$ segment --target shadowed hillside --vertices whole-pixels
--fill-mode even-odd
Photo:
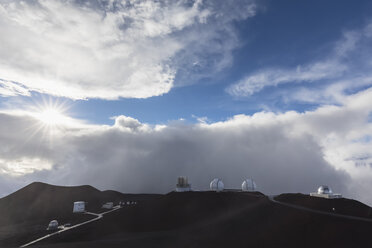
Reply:
[[[344,198],[327,199],[318,197],[310,197],[312,196],[296,193],[298,194],[282,194],[274,198],[279,201],[317,210],[333,213],[360,217],[367,218],[372,218],[372,208],[358,201]]]
[[[52,239],[40,244],[40,247],[69,247],[73,248],[89,246],[90,247],[206,247],[370,247],[372,240],[369,234],[372,230],[372,223],[343,219],[330,216],[318,215],[313,213],[290,208],[273,203],[265,196],[259,193],[227,192],[194,192],[178,193],[172,192],[160,198],[149,201],[137,206],[113,213],[94,225],[87,226],[74,233],[66,233],[59,237]],[[354,207],[361,207],[365,205],[355,201]],[[344,201],[339,201],[337,207],[342,208]],[[57,243],[63,243],[63,246],[53,246]]]
[[[60,187],[37,183],[28,186],[13,194],[0,200],[3,208],[6,204],[13,207],[27,199],[30,203],[30,211],[41,216],[58,215],[58,219],[64,213],[71,218],[81,218],[86,215],[71,215],[72,201],[76,200],[87,200],[91,208],[108,200],[112,201],[131,198],[139,201],[137,205],[127,206],[104,216],[104,218],[45,240],[31,247],[77,248],[90,247],[160,247],[275,247],[372,247],[372,240],[370,236],[372,229],[372,222],[353,220],[330,215],[319,214],[286,206],[273,202],[266,196],[258,192],[186,192],[178,193],[174,192],[164,195],[127,195],[112,191],[101,192],[89,186],[73,187]],[[328,211],[330,206],[349,216],[369,217],[369,207],[357,201],[345,199],[330,200],[311,197],[300,194],[282,194],[275,199],[288,203],[301,205],[311,209]],[[22,244],[42,236],[47,222],[40,229],[27,232],[13,233],[12,237],[4,239],[0,242],[1,247]],[[18,223],[18,228],[25,230],[32,227],[23,223],[36,223],[36,219],[29,212],[27,221]],[[44,209],[48,214],[34,208],[49,197],[53,200]],[[2,209],[3,213],[9,210],[12,215],[16,212],[29,211],[27,206],[22,210]],[[61,203],[61,208],[49,209],[51,205]],[[28,195],[22,200],[18,197]],[[65,201],[71,201],[65,205]],[[64,205],[68,210],[63,209]]]
[[[17,223],[37,219],[66,217],[71,215],[74,201],[83,201],[88,202],[87,209],[91,211],[101,211],[101,205],[108,201],[112,201],[116,203],[122,200],[141,199],[146,197],[146,195],[140,195],[124,194],[111,190],[101,191],[91,186],[86,185],[82,186],[67,187],[61,186],[56,186],[38,182],[35,182],[1,199],[0,200],[0,213],[7,213],[5,214],[0,214],[0,225],[3,225],[7,223]]]
[[[0,248],[2,243],[10,243],[14,242],[18,244],[18,237],[21,241],[30,239],[22,237],[29,235],[35,237],[44,232],[50,220],[57,219],[60,224],[65,223],[75,224],[92,218],[92,216],[72,213],[73,205],[74,201],[87,201],[87,211],[101,212],[103,203],[110,201],[117,203],[123,200],[135,200],[140,201],[147,198],[156,197],[156,195],[142,195],[124,194],[111,190],[105,191],[101,191],[91,186],[76,186],[72,187],[56,186],[38,182],[35,182],[5,197],[0,199]]]

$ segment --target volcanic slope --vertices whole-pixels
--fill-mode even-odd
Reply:
[[[273,202],[266,196],[258,192],[172,192],[168,194],[152,196],[130,195],[134,198],[143,199],[136,205],[127,206],[106,215],[99,220],[42,241],[31,247],[71,248],[96,247],[212,247],[372,247],[372,222],[354,220],[316,213],[286,206]],[[285,194],[274,198],[309,208],[328,211],[330,206],[346,215],[369,218],[369,207],[359,202],[342,198],[337,201],[315,198],[300,194]],[[87,186],[73,188],[67,187],[72,191],[81,190],[91,192],[90,202],[99,201],[99,195],[106,193]],[[30,242],[33,237],[23,234],[16,235],[8,242],[0,243],[0,247],[20,244],[20,240]],[[58,193],[68,189],[58,186],[52,194],[62,203],[74,193],[64,194]],[[127,196],[117,192],[109,194],[118,195],[118,199]],[[99,203],[114,199],[101,196],[105,199]],[[28,193],[39,195],[37,190]],[[72,205],[66,205],[70,213]],[[28,207],[23,205],[23,211],[27,211]],[[34,236],[43,236],[35,231]],[[8,209],[1,209],[3,215]],[[19,228],[29,228],[20,224]],[[45,185],[40,188],[56,186]],[[51,211],[48,207],[44,207],[46,211]],[[51,197],[50,192],[44,196]],[[4,197],[0,202],[7,201]],[[33,201],[32,195],[28,200]],[[57,215],[56,219],[63,215]],[[18,192],[23,193],[24,189]]]
[[[62,235],[41,243],[37,247],[64,247],[69,248],[92,247],[216,247],[372,247],[372,240],[370,234],[372,230],[372,222],[351,220],[337,217],[317,214],[280,205],[270,201],[268,197],[260,193],[236,192],[186,192],[180,193],[172,192],[159,198],[144,202],[139,205],[125,208],[106,216],[101,221],[83,227],[75,232],[67,232]],[[367,217],[365,211],[365,205],[356,201],[344,199],[332,203],[333,208],[345,209],[344,214]],[[326,201],[319,201],[319,198],[308,198],[304,195],[299,194],[292,197],[297,198],[299,203],[304,204],[301,199],[314,200],[314,208],[325,209],[330,204]]]
[[[372,208],[358,201],[344,198],[339,198],[327,199],[319,197],[314,197],[307,195],[296,193],[298,194],[282,194],[274,198],[280,202],[287,203],[298,206],[315,210],[332,213],[333,214],[339,214],[358,217],[367,218],[372,218]]]
[[[93,218],[95,216],[80,214],[72,214],[73,201],[83,201],[87,202],[87,210],[98,213],[103,211],[101,207],[103,203],[110,201],[116,204],[120,201],[139,201],[157,196],[155,195],[137,194],[139,195],[125,194],[111,190],[105,191],[101,191],[91,186],[86,185],[82,186],[67,187],[63,186],[56,186],[38,182],[35,182],[5,197],[0,199],[0,247],[11,246],[18,246],[46,234],[45,230],[49,222],[55,218],[60,224],[69,223],[73,225]]]

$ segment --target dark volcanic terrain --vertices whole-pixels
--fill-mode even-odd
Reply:
[[[79,248],[86,247],[223,247],[372,247],[372,221],[353,220],[332,215],[337,214],[367,218],[371,218],[371,208],[357,201],[345,199],[322,199],[299,194],[285,194],[275,197],[277,201],[329,213],[330,215],[316,213],[302,209],[298,209],[271,201],[268,197],[258,192],[188,192],[178,193],[174,192],[164,195],[147,195],[125,194],[113,191],[100,191],[90,186],[70,187],[53,186],[41,183],[34,183],[0,200],[0,247],[19,246],[46,234],[45,229],[50,220],[56,219],[61,223],[78,223],[95,217],[82,214],[72,214],[73,201],[83,200],[88,202],[88,211],[101,212],[101,204],[108,201],[118,202],[123,200],[138,201],[137,205],[126,206],[116,211],[106,214],[102,219],[46,239],[30,247]]]

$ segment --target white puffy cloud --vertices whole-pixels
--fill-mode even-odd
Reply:
[[[122,130],[125,130],[129,132],[138,132],[143,131],[141,132],[150,131],[150,127],[146,124],[144,124],[135,119],[134,118],[121,115],[121,116],[114,117],[115,121],[114,127],[118,128]]]
[[[342,106],[324,106],[312,111],[301,113],[291,111],[283,113],[261,112],[250,115],[237,115],[225,121],[210,123],[185,124],[184,122],[176,122],[161,126],[146,124],[127,116],[115,116],[115,124],[111,126],[71,125],[63,127],[63,132],[56,132],[40,135],[44,130],[36,128],[38,121],[35,115],[8,112],[0,114],[0,176],[7,179],[8,188],[2,189],[1,196],[31,181],[41,181],[64,185],[90,184],[102,189],[114,189],[126,192],[167,192],[173,190],[177,176],[186,174],[196,189],[207,189],[209,181],[215,177],[221,177],[228,188],[238,188],[245,177],[253,177],[259,186],[259,190],[268,194],[275,194],[283,192],[302,192],[307,193],[316,189],[319,184],[329,184],[335,191],[371,204],[372,200],[368,197],[372,178],[371,149],[372,125],[370,124],[372,88],[346,98]],[[34,163],[22,163],[27,160]]]
[[[233,7],[238,3],[234,1],[189,1],[185,0],[169,1],[134,0],[130,1],[84,1],[50,0],[20,1],[0,1],[0,79],[16,82],[24,89],[77,99],[91,98],[115,99],[120,97],[133,98],[145,98],[164,94],[177,84],[193,83],[195,81],[188,77],[191,73],[195,77],[206,76],[203,71],[208,70],[210,75],[231,65],[231,52],[239,43],[231,23],[235,20],[242,20],[255,15],[255,2],[250,0],[239,1],[240,8]],[[24,94],[24,91],[12,90],[13,94]],[[0,87],[0,94],[6,95]]]

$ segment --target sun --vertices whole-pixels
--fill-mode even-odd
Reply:
[[[86,127],[88,126],[85,121],[71,117],[71,110],[72,105],[67,102],[61,102],[55,99],[51,98],[46,99],[42,98],[42,102],[35,102],[33,105],[29,104],[27,114],[31,116],[34,120],[33,124],[29,127],[32,131],[32,135],[41,134],[41,137],[51,140],[64,134],[70,130],[80,128]]]
[[[63,113],[61,109],[50,107],[48,107],[44,109],[37,115],[37,117],[41,122],[47,126],[55,126],[65,124],[68,118]]]
[[[42,102],[34,102],[34,104],[28,104],[25,111],[21,112],[28,116],[32,118],[32,125],[29,125],[28,128],[30,137],[27,137],[26,140],[28,140],[35,135],[40,136],[40,138],[46,141],[51,145],[57,140],[61,137],[65,135],[68,131],[79,129],[88,126],[85,121],[71,117],[70,115],[71,113],[70,109],[72,105],[67,102],[60,102],[52,98],[46,99],[42,98]]]

